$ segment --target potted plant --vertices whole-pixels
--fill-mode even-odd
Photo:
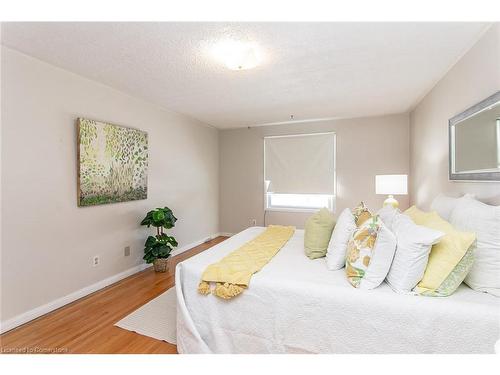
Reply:
[[[156,272],[166,272],[168,267],[168,259],[171,252],[178,244],[174,237],[164,233],[164,230],[173,228],[177,219],[173,214],[172,210],[167,207],[162,208],[157,208],[148,212],[145,218],[141,221],[141,225],[145,225],[149,228],[151,226],[156,227],[157,231],[156,236],[149,236],[145,243],[144,255],[143,259],[148,263],[153,263]]]

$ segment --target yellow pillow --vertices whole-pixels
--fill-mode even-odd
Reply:
[[[404,212],[417,224],[446,233],[445,236],[436,244],[432,246],[427,266],[423,278],[418,284],[414,291],[423,294],[436,291],[453,271],[457,265],[462,259],[471,245],[474,243],[476,237],[474,233],[457,231],[452,225],[440,217],[435,211],[431,212],[424,212],[413,206]]]
[[[310,217],[306,222],[304,237],[304,246],[306,255],[311,259],[314,259],[326,256],[328,246],[335,223],[335,221],[331,213],[325,208],[323,208]]]

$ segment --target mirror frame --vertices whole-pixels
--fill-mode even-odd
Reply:
[[[449,181],[500,181],[500,171],[494,171],[460,172],[458,173],[454,171],[454,158],[455,154],[454,133],[455,126],[459,123],[469,118],[487,108],[500,103],[500,91],[498,91],[482,101],[450,119],[449,122]]]

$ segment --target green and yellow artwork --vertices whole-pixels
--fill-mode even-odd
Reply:
[[[146,132],[102,122],[87,119],[79,118],[77,122],[79,171],[78,172],[78,206],[87,206],[143,199],[147,198],[148,139]]]

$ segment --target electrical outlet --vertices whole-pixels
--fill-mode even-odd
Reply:
[[[252,226],[256,226],[256,219],[253,219],[251,220]]]
[[[98,266],[100,262],[100,260],[99,255],[98,257],[97,255],[93,257],[92,263],[94,267]]]
[[[124,255],[125,257],[130,256],[131,253],[130,246],[126,246],[124,249]]]

